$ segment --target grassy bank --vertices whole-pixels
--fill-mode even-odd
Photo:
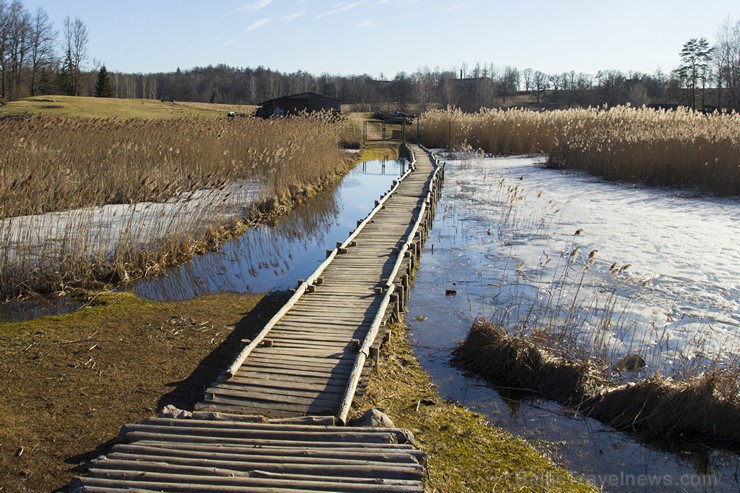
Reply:
[[[86,461],[104,453],[122,425],[153,416],[163,405],[172,404],[190,410],[202,397],[203,388],[213,382],[239,349],[241,339],[251,337],[279,308],[283,299],[279,296],[220,294],[177,303],[158,303],[141,300],[129,294],[100,293],[91,299],[91,306],[74,314],[42,318],[29,322],[0,324],[0,383],[7,394],[0,404],[0,483],[4,491],[21,492],[50,491],[64,487]]]
[[[485,417],[467,410],[455,403],[442,399],[434,389],[434,385],[416,360],[406,338],[406,328],[395,324],[391,341],[383,347],[379,364],[373,371],[360,411],[371,408],[381,408],[389,415],[396,425],[411,430],[419,446],[429,454],[427,490],[431,492],[500,491],[564,492],[595,491],[592,486],[558,467],[549,459],[537,452],[523,440],[514,437],[505,431],[489,426]]]
[[[209,118],[213,119],[225,117],[228,112],[252,115],[257,107],[251,106],[163,101],[148,99],[124,99],[81,97],[58,95],[45,95],[7,102],[0,106],[0,117],[9,116],[15,117],[20,116],[40,115],[60,117],[82,118],[153,119]]]
[[[740,151],[740,114],[704,114],[687,110],[665,111],[623,106],[607,109],[576,109],[539,112],[528,110],[482,110],[477,113],[464,113],[458,110],[438,110],[425,113],[421,118],[420,140],[425,146],[458,149],[479,149],[491,154],[521,154],[540,153],[549,155],[551,166],[581,170],[613,180],[692,189],[719,195],[736,195],[740,189],[740,174],[737,157]],[[406,134],[413,136],[417,132],[412,126]]]

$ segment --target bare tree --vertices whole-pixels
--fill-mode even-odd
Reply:
[[[47,14],[43,9],[39,7],[36,12],[32,20],[32,28],[30,45],[31,67],[30,95],[37,95],[40,72],[45,69],[49,69],[53,63],[54,57],[54,44],[57,34],[52,25]]]
[[[733,23],[729,16],[718,30],[716,43],[714,47],[713,58],[716,72],[717,90],[717,106],[722,107],[722,90],[726,90],[726,107],[740,111],[740,20]]]
[[[0,96],[13,99],[19,96],[27,56],[31,31],[30,16],[20,0],[15,0],[11,3],[0,1],[0,69],[1,87]]]
[[[64,33],[65,67],[68,72],[69,82],[69,90],[72,95],[79,95],[81,71],[83,63],[87,60],[88,52],[88,30],[84,23],[77,17],[73,20],[67,17],[64,22]]]
[[[511,66],[506,66],[496,81],[496,89],[499,95],[502,99],[502,103],[506,103],[506,99],[507,97],[516,93],[518,89],[520,76],[519,75],[519,70]]]
[[[542,94],[544,93],[548,86],[548,75],[540,71],[535,71],[533,75],[533,81],[532,79],[533,87],[535,94],[536,102],[540,104]]]
[[[525,89],[526,93],[530,91],[533,85],[534,70],[528,67],[523,70],[521,74]]]

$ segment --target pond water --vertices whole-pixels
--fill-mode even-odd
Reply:
[[[594,177],[545,169],[540,158],[482,158],[470,156],[448,160],[443,194],[411,293],[407,317],[417,358],[436,382],[442,395],[489,416],[492,423],[525,438],[570,470],[584,475],[607,491],[740,491],[740,461],[737,452],[714,443],[693,441],[647,442],[632,434],[616,432],[600,422],[575,415],[560,405],[525,394],[495,388],[450,366],[451,351],[466,335],[477,315],[492,317],[516,331],[553,320],[569,319],[581,347],[601,340],[601,354],[616,358],[631,350],[643,353],[650,364],[648,370],[683,371],[674,362],[701,362],[720,349],[723,363],[738,355],[739,314],[737,277],[740,254],[740,204],[735,200],[697,197],[630,185],[608,183]],[[558,307],[548,308],[554,292],[561,299]],[[453,296],[444,294],[449,288],[458,292]],[[588,309],[570,309],[585,303]]]
[[[198,256],[191,261],[169,270],[165,274],[135,283],[126,288],[147,299],[172,301],[188,299],[202,295],[223,292],[263,292],[293,288],[299,279],[307,277],[325,258],[327,249],[332,249],[338,241],[343,241],[356,226],[359,219],[363,219],[372,209],[375,201],[392,186],[392,182],[406,171],[408,163],[405,159],[397,160],[371,161],[360,163],[344,177],[340,184],[300,206],[271,226],[261,225],[252,228],[239,237],[223,245],[217,251]],[[21,302],[13,301],[0,304],[0,321],[26,320],[49,314],[67,313],[80,308],[81,304],[68,297],[50,299],[35,297]]]
[[[218,251],[201,255],[163,275],[141,281],[131,287],[137,295],[148,299],[168,301],[182,300],[219,292],[264,292],[294,288],[299,280],[310,275],[326,257],[326,251],[334,248],[337,242],[345,240],[361,220],[373,209],[375,201],[392,186],[392,182],[405,172],[408,164],[404,158],[400,160],[371,161],[358,164],[335,189],[321,194],[295,209],[272,226],[260,225],[248,230],[238,238],[223,245]]]

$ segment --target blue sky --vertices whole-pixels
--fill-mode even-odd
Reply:
[[[712,42],[720,24],[729,16],[734,20],[740,19],[740,3],[736,0],[705,0],[700,2],[680,0],[550,0],[343,0],[126,0],[115,2],[96,0],[22,0],[30,11],[42,6],[60,31],[65,16],[79,17],[89,29],[89,56],[115,71],[150,73],[223,63],[234,67],[267,67],[286,72],[301,70],[312,73],[384,75],[390,79],[399,71],[413,72],[423,67],[459,70],[462,64],[527,67],[549,73],[571,71],[594,74],[601,69],[636,70],[652,73],[658,68],[668,72],[679,64],[678,54],[684,42],[693,37],[705,37]]]

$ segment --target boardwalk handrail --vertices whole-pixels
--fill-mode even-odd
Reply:
[[[402,182],[413,170],[413,161],[411,164],[411,168],[404,173],[398,180],[394,180],[394,184],[388,192],[381,197],[376,206],[366,217],[366,218],[359,223],[357,227],[341,245],[340,248],[347,248],[355,238],[359,235],[366,225],[370,223],[375,215],[384,207],[385,203],[396,191]]]
[[[350,408],[370,350],[374,342],[395,288],[394,281],[404,261],[404,256],[417,232],[426,211],[426,203],[432,190],[430,186],[417,218],[399,253],[393,269],[386,284],[386,294],[358,353],[353,366],[337,416],[340,423],[346,423]],[[433,185],[440,167],[437,167],[432,175],[430,182]],[[412,156],[414,151],[409,150]]]
[[[301,282],[294,293],[281,309],[270,319],[255,337],[235,357],[225,371],[225,375],[229,378],[233,377],[248,357],[263,341],[271,330],[290,309],[294,306],[307,290],[320,276],[336,257],[340,250],[346,248],[359,234],[362,230],[384,206],[386,201],[396,192],[401,182],[415,169],[412,161],[409,169],[395,182],[393,187],[378,201],[375,207],[340,246],[329,251],[325,260],[305,281]]]
[[[351,371],[342,401],[337,416],[340,423],[345,424],[352,404],[357,387],[363,371],[365,362],[369,356],[370,349],[374,343],[377,334],[385,316],[385,313],[391,301],[395,286],[391,285],[387,290],[370,328],[358,353]]]

